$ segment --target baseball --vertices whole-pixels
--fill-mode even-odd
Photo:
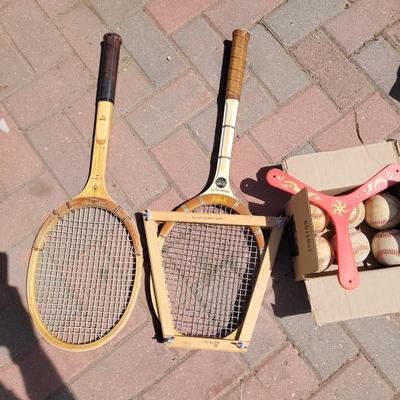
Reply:
[[[360,202],[352,211],[350,215],[349,222],[349,228],[354,228],[361,224],[365,217],[365,207],[363,202]]]
[[[375,258],[381,264],[389,266],[394,265],[400,265],[400,230],[394,229],[384,231],[380,232],[375,235],[372,241],[372,251]]]
[[[371,227],[382,230],[394,227],[400,223],[400,201],[395,197],[387,193],[380,193],[382,194],[375,195],[368,199],[365,203],[365,220]]]
[[[315,236],[315,241],[317,250],[318,264],[318,268],[316,272],[321,272],[328,268],[329,266],[332,262],[334,258],[334,254],[333,251],[332,246],[328,240],[323,237],[319,236]]]
[[[369,254],[371,249],[369,241],[367,237],[360,231],[354,228],[349,229],[349,234],[352,246],[354,256],[356,264],[363,262],[367,258]],[[336,235],[334,235],[332,239],[332,244],[335,251],[337,253],[337,248]]]
[[[315,233],[321,233],[325,229],[328,224],[329,220],[329,217],[318,207],[311,204],[310,205],[310,209],[313,227]]]

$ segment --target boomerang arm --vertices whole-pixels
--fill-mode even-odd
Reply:
[[[396,183],[400,182],[400,164],[394,163],[390,164],[384,168],[357,189],[349,194],[342,197],[353,200],[352,203],[357,204],[361,202],[366,200],[372,196],[381,192]]]

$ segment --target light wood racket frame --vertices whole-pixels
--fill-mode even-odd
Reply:
[[[250,342],[268,283],[286,221],[285,217],[278,217],[243,215],[201,213],[173,211],[169,212],[146,210],[143,214],[144,224],[148,249],[151,265],[151,291],[153,305],[160,322],[165,346],[192,349],[216,350],[234,352],[246,352]],[[176,222],[183,223],[191,223],[244,226],[255,227],[270,230],[268,243],[260,249],[262,260],[259,267],[256,280],[248,306],[242,324],[227,336],[222,338],[196,337],[185,335],[175,329],[171,309],[167,285],[162,262],[162,249],[165,237],[159,233],[159,224],[168,224],[172,227]]]
[[[97,100],[97,108],[90,174],[87,182],[81,193],[52,212],[43,223],[33,243],[29,264],[27,279],[27,297],[30,314],[34,324],[40,333],[48,342],[61,349],[73,351],[82,351],[94,349],[104,344],[113,338],[123,327],[131,314],[138,295],[143,269],[143,254],[139,234],[135,224],[130,216],[117,204],[111,198],[107,191],[105,177],[109,137],[111,133],[112,116],[116,77],[107,76],[106,89],[111,90],[111,99]],[[80,209],[86,207],[93,207],[105,210],[117,217],[129,232],[135,252],[135,278],[127,305],[122,316],[107,334],[92,342],[81,344],[73,344],[65,342],[52,335],[41,320],[35,297],[35,280],[42,250],[49,233],[61,218],[74,209]],[[105,34],[104,40],[108,37],[113,34]],[[111,61],[115,64],[115,60],[109,59]],[[112,68],[116,74],[115,67]]]

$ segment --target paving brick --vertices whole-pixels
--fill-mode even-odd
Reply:
[[[55,175],[60,183],[71,198],[75,197],[83,188],[87,180],[90,167],[90,149],[84,142],[76,129],[64,114],[58,113],[31,131],[28,131],[28,137],[35,148],[50,169]]]
[[[61,61],[71,56],[72,52],[70,47],[63,37],[52,23],[45,16],[33,1],[27,0],[15,0],[2,9],[0,17],[0,22],[22,52],[36,71],[41,72],[46,71],[57,64]]]
[[[316,395],[312,397],[312,400],[332,400],[334,399],[349,400],[381,399],[380,400],[392,399],[394,393],[382,379],[378,375],[371,364],[362,356],[347,366],[328,382]]]
[[[160,194],[167,187],[167,183],[157,166],[138,139],[132,134],[129,127],[125,121],[123,120],[115,124],[113,130],[113,136],[110,145],[108,161],[108,168],[122,189],[132,201],[139,206]]]
[[[395,46],[399,51],[400,47],[400,22],[397,22],[389,29],[385,32],[385,34],[386,38],[393,44],[391,45]]]
[[[310,138],[318,131],[326,126],[335,119],[338,113],[336,109],[332,103],[320,89],[316,87],[312,87],[273,114],[269,116],[260,124],[251,130],[251,132],[266,152],[274,162],[278,162],[282,157],[292,151]],[[306,114],[307,118],[303,118]]]
[[[253,367],[269,356],[274,352],[285,342],[286,338],[276,322],[268,313],[266,309],[262,307],[258,318],[248,351],[242,354],[245,360],[246,360],[250,367]]]
[[[189,392],[192,400],[203,399],[209,399],[214,397],[237,377],[243,373],[244,369],[236,354],[220,352],[197,352],[190,357],[181,364],[160,381],[153,385],[150,390],[143,395],[144,400],[157,399],[162,398],[187,399]]]
[[[395,51],[393,47],[383,39],[379,37],[379,39],[368,44],[361,49],[359,53],[353,56],[356,61],[385,93],[392,94],[399,102],[398,85],[394,85],[398,78],[398,70],[400,62],[400,53]],[[392,87],[395,92],[394,94],[392,91]]]
[[[21,186],[42,173],[44,167],[42,162],[26,139],[23,133],[18,128],[12,118],[0,103],[0,118],[4,118],[10,130],[9,133],[0,132],[0,158],[2,161],[0,165],[0,189],[3,195],[8,192],[12,192]]]
[[[162,92],[157,95],[128,115],[128,121],[148,146],[161,141],[164,138],[172,131],[208,104],[212,97],[210,93],[193,73],[190,72],[170,85]]]
[[[234,143],[233,150],[231,168],[231,172],[232,180],[235,186],[242,189],[249,179],[256,179],[257,172],[266,165],[270,163],[255,145],[250,138],[245,136],[241,138]],[[256,202],[260,204],[262,202],[243,189],[242,193],[238,193],[241,197],[245,197],[250,202]]]
[[[167,34],[169,34],[178,29],[195,16],[200,14],[209,6],[215,2],[215,0],[196,0],[188,2],[184,2],[177,0],[151,0],[146,3],[145,9],[156,21]]]
[[[281,103],[302,89],[309,85],[309,81],[305,73],[300,69],[289,55],[285,51],[276,39],[259,24],[251,32],[251,40],[249,46],[249,58],[250,64],[253,70],[263,83]]]
[[[275,105],[274,101],[260,86],[256,79],[250,77],[243,85],[239,109],[236,133],[239,136],[245,132],[274,109]],[[211,154],[217,135],[219,140],[221,126],[222,124],[223,108],[221,108],[217,121],[218,107],[216,102],[189,121],[189,125],[195,135],[197,136],[207,152]],[[219,143],[220,142],[216,143],[218,149]]]
[[[238,0],[224,0],[205,13],[212,22],[223,34],[226,38],[231,39],[231,35],[233,30],[239,27],[249,30],[254,23],[280,5],[285,0],[249,0],[245,2]]]
[[[189,132],[186,128],[182,128],[176,133],[152,149],[155,156],[187,199],[193,197],[200,192],[206,183],[209,171],[209,162],[198,146],[190,136]]]
[[[105,351],[104,347],[99,349],[88,352],[75,353],[72,357],[70,352],[62,351],[57,349],[53,346],[42,341],[42,342],[27,352],[15,359],[13,364],[0,370],[0,381],[5,382],[7,389],[12,391],[20,400],[40,400],[45,398],[86,367],[92,362],[103,355]]]
[[[224,48],[224,44],[221,39],[203,18],[198,18],[187,25],[173,36],[179,46],[188,57],[202,75],[210,84],[217,91],[220,85],[221,69],[223,62]]]
[[[115,112],[115,116],[117,117],[126,112],[134,108],[153,92],[153,86],[148,82],[143,73],[135,62],[125,49],[122,49],[120,59],[116,91]]]
[[[103,38],[103,36],[108,30],[106,26],[102,23],[92,10],[83,4],[81,4],[59,17],[59,26],[69,42],[95,77],[97,75],[99,68],[99,63],[101,47],[100,44]]]
[[[128,12],[135,11],[140,11],[143,7],[147,0],[113,0],[112,2],[108,1],[100,0],[88,0],[91,4],[96,10],[103,20],[110,26],[123,18]]]
[[[0,250],[6,250],[14,245],[34,230],[37,230],[39,226],[52,209],[60,205],[62,201],[66,198],[66,195],[61,189],[57,182],[50,175],[46,173],[8,197],[0,203],[0,218],[2,222],[2,228],[0,232]]]
[[[151,382],[165,372],[174,365],[174,353],[158,343],[153,338],[153,327],[148,325],[132,336],[131,336],[114,351],[110,353],[98,363],[77,378],[70,386],[71,390],[75,394],[76,398],[115,399],[125,399],[134,397],[138,392],[142,390]],[[134,357],[128,357],[134,354]]]
[[[271,394],[267,392],[265,388],[255,376],[251,376],[250,378],[246,380],[239,383],[233,390],[223,397],[224,400],[272,400],[274,399]]]
[[[310,394],[312,390],[316,388],[318,384],[318,380],[312,371],[302,359],[298,355],[292,347],[289,345],[285,348],[273,358],[269,360],[265,365],[258,370],[257,377],[262,384],[274,399],[304,399]]]
[[[114,26],[115,32],[120,33],[123,38],[134,38],[134,40],[125,40],[125,46],[133,57],[150,79],[156,86],[162,86],[176,78],[184,72],[187,68],[183,59],[167,39],[146,14],[142,13],[128,15],[121,23]]]
[[[263,22],[269,26],[272,30],[286,46],[291,46],[297,42],[331,18],[344,11],[349,1],[343,0],[333,0],[327,2],[323,0],[310,0],[306,1],[298,0],[289,0],[283,4],[276,10],[272,13],[264,18]]]
[[[73,7],[81,1],[79,0],[37,0],[37,2],[40,6],[53,20],[57,20],[58,15],[67,11],[71,8]]]
[[[278,321],[282,324],[290,339],[299,351],[313,366],[321,378],[325,380],[344,365],[346,362],[357,354],[358,349],[354,343],[338,324],[331,324],[326,326],[318,327],[315,323],[311,314],[300,314],[283,317]]]
[[[301,155],[315,153],[315,149],[314,148],[311,144],[307,143],[299,149],[293,154],[296,155]]]
[[[188,124],[196,137],[197,137],[207,152],[211,155],[213,148],[215,142],[216,148],[216,152],[219,144],[214,141],[219,139],[222,122],[220,118],[218,118],[218,107],[216,101],[188,122]],[[221,113],[223,113],[223,109],[222,107]],[[218,139],[215,138],[218,136]]]
[[[250,77],[243,85],[240,102],[238,117],[236,134],[240,136],[250,128],[275,109],[276,107],[275,103],[271,96],[262,88],[256,79]]]
[[[374,143],[386,138],[393,133],[400,126],[400,117],[382,97],[376,93],[355,109],[358,124],[359,134],[364,144]],[[313,142],[320,151],[332,150],[359,145],[361,145],[357,135],[354,111],[351,111],[321,134],[314,138]]]
[[[361,345],[368,357],[380,371],[382,371],[395,387],[397,391],[400,391],[400,334],[398,325],[392,320],[390,316],[381,316],[377,317],[360,319],[346,322],[347,327]]]
[[[90,86],[91,80],[89,73],[77,60],[71,59],[53,69],[33,82],[25,86],[20,90],[6,99],[4,103],[17,122],[20,128],[25,129],[49,116],[81,96],[87,89]]]
[[[91,87],[83,96],[78,99],[64,108],[64,112],[78,129],[84,138],[88,143],[92,143],[94,128],[95,119],[96,101],[96,87]],[[118,102],[118,92],[116,95],[116,99]],[[115,120],[114,114],[112,119]]]
[[[168,191],[164,193],[160,196],[147,205],[146,208],[150,210],[172,210],[182,203],[183,199],[178,195],[174,189],[169,189]]]
[[[95,77],[98,73],[101,48],[100,43],[108,29],[88,7],[81,5],[61,17],[62,28],[69,41],[81,58],[89,68]],[[152,91],[151,86],[132,58],[122,46],[120,57],[116,93],[116,103],[114,114],[117,117],[128,109],[132,108]],[[123,44],[125,44],[125,39],[129,42],[129,38],[123,38]],[[91,102],[95,100],[94,96]]]
[[[366,77],[360,72],[356,68],[330,39],[321,31],[316,31],[310,35],[297,46],[293,52],[300,62],[311,74],[314,79],[331,97],[341,109],[347,109],[365,98],[375,90]]]
[[[396,21],[400,15],[400,3],[396,0],[363,0],[355,2],[349,8],[325,25],[326,28],[344,48],[349,55],[364,44],[363,43],[373,38],[374,35],[383,29],[388,25]]]
[[[2,99],[9,95],[17,89],[27,83],[32,78],[32,69],[23,57],[18,52],[4,32],[0,29],[0,99]]]

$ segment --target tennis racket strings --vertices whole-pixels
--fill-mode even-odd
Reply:
[[[117,324],[127,307],[135,280],[136,266],[135,249],[130,235],[123,222],[112,213],[104,209],[93,207],[84,207],[77,209],[73,209],[61,217],[49,232],[42,249],[36,271],[35,288],[35,298],[39,314],[50,333],[60,340],[74,344],[85,344],[95,341],[107,334]]]
[[[249,226],[237,226],[206,224],[186,223],[175,223],[172,229],[165,238],[162,250],[162,258],[171,307],[171,311],[176,330],[185,335],[199,337],[223,338],[240,327],[242,322],[255,284],[261,256],[255,235]],[[218,205],[203,205],[194,211],[203,213],[236,214],[233,209]]]

